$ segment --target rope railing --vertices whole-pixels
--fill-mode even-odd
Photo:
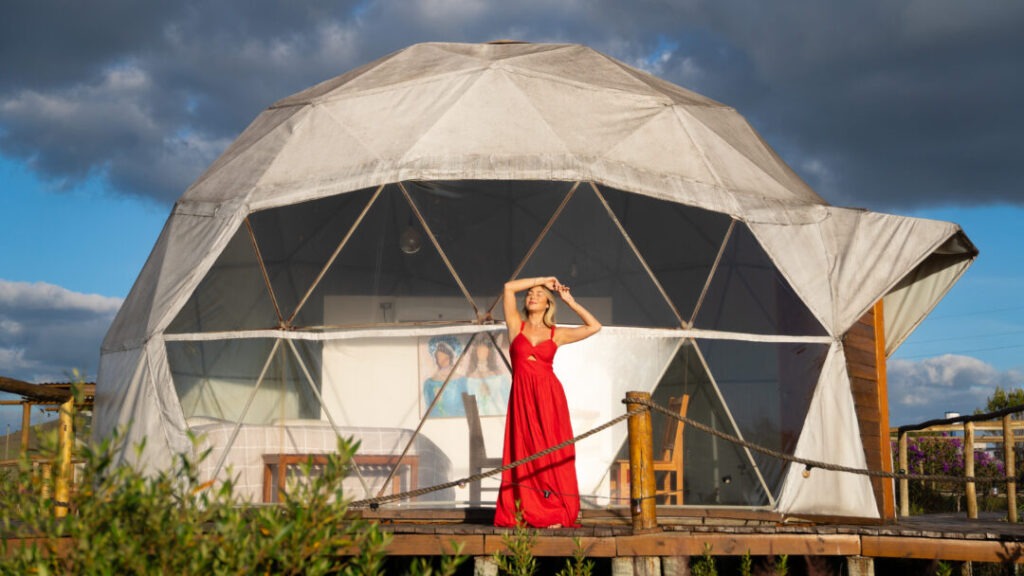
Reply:
[[[540,458],[576,443],[608,428],[636,414],[647,411],[647,407],[629,411],[590,430],[560,443],[503,466],[453,481],[399,493],[358,500],[349,503],[350,507],[369,507],[374,510],[381,504],[413,498],[426,494],[466,484],[499,474],[505,471]]]
[[[837,472],[841,472],[873,477],[902,480],[936,481],[965,483],[972,482],[1016,482],[1015,477],[985,477],[942,475],[912,474],[904,472],[891,472],[844,466],[790,455],[743,439],[711,427],[690,418],[681,415],[653,402],[645,402],[641,400],[631,401],[646,406],[655,411],[660,412],[670,417],[675,418],[689,426],[745,448],[785,461],[805,465],[805,473],[815,468]]]
[[[814,468],[869,477],[905,481],[924,481],[954,483],[969,485],[977,483],[1018,483],[1015,475],[979,477],[972,474],[963,476],[909,473],[904,470],[893,472],[846,466],[792,455],[752,442],[712,427],[688,417],[650,400],[631,398],[622,401],[638,406],[590,430],[558,444],[505,465],[452,481],[398,493],[352,501],[349,505],[354,508],[369,507],[375,510],[382,504],[415,498],[429,493],[461,486],[500,474],[505,471],[540,458],[583,440],[631,417],[648,411],[661,413],[695,429],[749,450],[786,462],[805,466],[803,475],[806,479]],[[647,499],[662,497],[667,493],[663,493],[641,497]],[[1013,412],[1004,410],[999,415]],[[1022,405],[1018,410],[1024,410]]]

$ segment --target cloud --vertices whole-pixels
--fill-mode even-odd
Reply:
[[[78,369],[89,378],[95,378],[101,341],[121,303],[121,299],[74,292],[52,284],[15,282],[0,279],[0,375],[31,382],[67,380],[72,370]]]
[[[945,412],[971,413],[976,409],[984,409],[986,402],[997,386],[1006,389],[1024,387],[1024,372],[1016,370],[1000,371],[991,365],[972,357],[948,354],[917,361],[897,359],[888,361],[888,380],[891,424],[909,424],[942,417]]]
[[[227,1],[211,6],[189,2],[149,4],[104,0],[80,7],[49,0],[7,5],[0,37],[0,153],[29,163],[57,186],[71,186],[97,174],[122,193],[171,203],[259,112],[278,99],[415,42],[443,40],[477,42],[501,38],[583,43],[737,108],[820,194],[835,203],[880,209],[911,208],[924,204],[1024,203],[1015,168],[1022,151],[1018,136],[1024,129],[1024,82],[1017,55],[1024,52],[1024,4],[1007,2],[970,5],[948,0],[870,0],[853,4],[795,0],[782,3],[687,1],[673,3],[618,0],[494,3],[471,0],[310,2]]]

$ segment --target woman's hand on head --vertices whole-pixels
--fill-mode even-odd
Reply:
[[[562,300],[567,304],[571,304],[575,302],[574,298],[571,293],[569,287],[561,284],[558,284],[555,289],[555,290],[559,295]]]
[[[559,286],[561,286],[556,277],[552,276],[543,279],[541,285],[549,290],[553,291],[557,291]]]

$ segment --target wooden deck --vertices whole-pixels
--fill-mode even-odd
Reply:
[[[967,520],[965,514],[929,515],[906,518],[890,524],[866,524],[838,519],[809,519],[787,518],[767,512],[685,509],[659,510],[659,529],[647,533],[634,535],[626,509],[586,510],[580,528],[537,530],[535,556],[572,556],[577,537],[592,558],[700,556],[710,544],[712,555],[727,556],[753,555],[834,556],[853,556],[958,561],[1024,563],[1024,524],[1007,524],[1004,514],[990,513],[977,520]],[[493,511],[485,509],[436,511],[418,510],[398,511],[384,510],[364,512],[364,518],[378,520],[383,530],[394,535],[388,553],[395,555],[436,555],[453,552],[452,542],[463,543],[462,553],[471,556],[487,556],[503,548],[503,537],[510,531],[490,526]]]

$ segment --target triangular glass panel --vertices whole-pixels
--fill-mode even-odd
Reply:
[[[731,221],[729,215],[603,187],[599,188],[634,244],[685,320],[691,318],[701,292],[706,283]]]
[[[501,294],[503,284],[508,281],[543,228],[548,222],[573,183],[556,181],[448,181],[444,182],[410,182],[404,183],[424,218],[481,312],[490,308]]]
[[[714,273],[707,293],[695,316],[694,328],[746,333],[806,336],[824,336],[826,331],[792,289],[746,226],[738,222],[729,238],[720,263]]]
[[[375,188],[358,191],[256,212],[250,215],[249,219],[278,304],[284,319],[290,318],[297,306],[340,243],[349,232],[373,195]]]
[[[586,185],[579,188],[568,202],[518,277],[555,276],[572,290],[572,295],[606,325],[655,327],[680,327],[680,321],[612,219],[601,200],[590,186]],[[564,323],[575,323],[579,320],[569,311],[562,311],[557,319]]]
[[[278,317],[274,307],[247,228],[243,222],[232,238],[182,309],[167,328],[166,333],[184,333],[263,329],[270,329],[278,326]]]
[[[704,506],[709,505],[759,506],[771,504],[769,498],[748,454],[741,447],[690,426],[684,428],[684,505]],[[672,398],[680,399],[687,395],[686,417],[731,435],[736,435],[736,430],[708,374],[692,341],[686,340],[681,345],[652,394],[652,401],[668,408]],[[655,455],[659,457],[664,444],[672,439],[664,438],[668,417],[657,411],[652,418]]]
[[[244,417],[243,422],[249,424],[267,424],[285,419],[306,418],[319,418],[320,407],[300,365],[285,342],[274,348],[274,339],[248,339],[205,341],[169,341],[166,345],[172,379],[187,420],[201,423],[207,419],[233,423]],[[303,360],[314,379],[319,372],[319,344],[301,346]],[[269,357],[270,363],[261,382],[260,377]],[[259,381],[256,396],[251,397]]]
[[[397,185],[389,185],[375,200],[338,256],[297,314],[292,324],[298,328],[309,328],[401,323],[408,324],[463,322],[476,320],[476,313],[413,212],[405,196]]]
[[[743,435],[744,439],[777,451],[792,455],[795,450],[817,382],[829,348],[828,344],[794,343],[771,343],[719,340],[699,340],[698,345],[717,384],[732,416]],[[787,466],[786,462],[759,452],[752,452],[765,481],[775,496],[779,495]]]

